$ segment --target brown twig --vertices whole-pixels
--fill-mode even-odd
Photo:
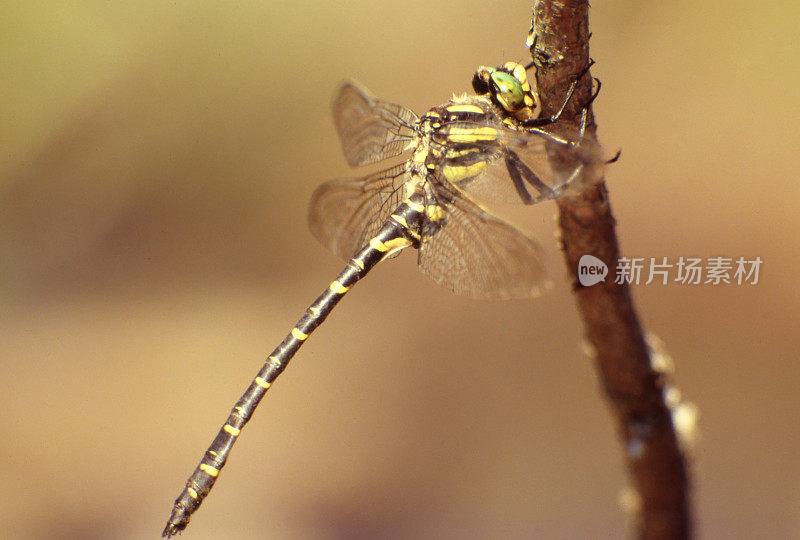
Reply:
[[[641,502],[638,536],[645,539],[680,539],[690,537],[689,481],[686,464],[663,395],[664,380],[652,368],[647,346],[626,283],[615,284],[614,269],[620,254],[607,189],[603,181],[578,195],[558,200],[562,246],[577,302],[604,386],[623,440],[626,463]],[[538,0],[535,5],[532,30],[535,38],[531,51],[537,70],[537,81],[545,116],[558,108],[569,85],[577,74],[581,73],[589,60],[588,2],[584,0]],[[606,281],[589,287],[580,286],[577,275],[578,261],[584,254],[591,254],[605,262],[611,271]],[[591,76],[587,73],[579,83],[574,96],[562,118],[577,122],[582,104],[586,103],[591,91]],[[590,110],[586,132],[592,136],[596,130]]]

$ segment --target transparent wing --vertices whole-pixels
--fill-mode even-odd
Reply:
[[[497,130],[497,141],[486,143],[484,151],[472,157],[473,161],[485,160],[485,166],[475,168],[476,174],[457,179],[454,184],[477,200],[503,204],[533,204],[560,196],[568,191],[576,190],[597,180],[603,163],[598,146],[594,140],[586,137],[579,141],[577,132],[561,134],[539,130],[535,132],[525,132],[512,129],[500,122],[474,123],[461,122],[460,129],[468,131],[487,127]],[[445,154],[443,165],[465,163],[465,156]]]
[[[349,259],[375,234],[401,200],[403,184],[407,174],[405,164],[401,164],[394,167],[356,179],[337,180],[326,182],[317,188],[311,198],[308,220],[311,231],[319,241],[343,259]]]
[[[537,297],[548,284],[541,250],[537,243],[509,224],[492,215],[465,195],[445,185],[438,185],[437,201],[446,211],[445,221],[440,228],[428,236],[424,235],[418,255],[418,263],[421,270],[437,283],[458,294],[462,294],[475,298],[501,299]]]
[[[381,101],[353,83],[349,81],[341,87],[333,104],[334,121],[342,144],[343,151],[348,163],[352,166],[359,166],[374,163],[401,154],[414,134],[413,127],[419,118],[414,112],[402,106]]]

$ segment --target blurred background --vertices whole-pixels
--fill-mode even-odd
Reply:
[[[354,78],[382,97],[422,111],[468,89],[476,65],[525,60],[531,2],[340,2],[277,7],[276,1],[4,2],[0,15],[0,397],[0,536],[11,538],[155,538],[161,532],[175,498],[230,409],[266,357],[343,265],[307,231],[306,204],[313,189],[325,179],[353,175],[342,158],[329,105],[340,80]],[[251,422],[213,493],[194,518],[184,538],[621,538],[631,531],[618,497],[626,482],[620,446],[590,359],[582,351],[582,328],[555,239],[554,204],[500,209],[501,214],[537,236],[548,254],[555,289],[535,302],[478,302],[451,295],[417,272],[412,253],[380,266],[352,292],[297,356]],[[796,1],[771,2],[598,2],[591,9],[593,72],[604,84],[594,110],[606,151],[624,150],[606,176],[625,256],[762,258],[758,285],[640,285],[632,290],[644,326],[663,340],[676,365],[675,383],[700,410],[701,437],[692,458],[697,530],[702,538],[796,538],[800,533],[800,369],[797,364],[800,171],[800,63],[796,39],[800,10]]]

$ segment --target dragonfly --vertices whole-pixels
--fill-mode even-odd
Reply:
[[[191,517],[210,492],[233,447],[264,395],[315,329],[320,326],[344,295],[378,263],[406,249],[415,247],[420,271],[452,292],[476,298],[503,299],[536,297],[548,284],[540,244],[484,207],[483,202],[533,204],[561,196],[577,186],[591,183],[604,163],[595,140],[584,135],[584,124],[569,136],[543,127],[555,125],[575,86],[573,82],[560,110],[554,117],[539,118],[539,97],[527,80],[525,66],[509,63],[497,68],[480,67],[472,80],[476,95],[460,95],[420,116],[406,107],[380,100],[354,82],[343,83],[333,103],[334,120],[346,160],[352,166],[368,166],[406,154],[406,158],[392,166],[355,179],[335,180],[324,183],[311,195],[309,227],[319,241],[348,262],[343,270],[310,306],[282,342],[275,348],[236,404],[179,495],[162,535],[169,538],[185,529]],[[559,167],[551,166],[549,158],[559,153]]]

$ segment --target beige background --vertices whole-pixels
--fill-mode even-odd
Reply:
[[[347,2],[276,9],[277,2],[48,2],[2,2],[0,41],[0,536],[16,538],[156,538],[165,523],[171,503],[232,405],[270,351],[342,265],[309,234],[304,219],[309,194],[323,180],[352,174],[340,154],[328,108],[336,86],[345,76],[359,80],[378,95],[421,111],[467,89],[474,66],[524,59],[530,3]],[[478,302],[452,296],[416,272],[411,253],[380,267],[349,296],[301,352],[251,423],[218,484],[184,538],[620,538],[630,529],[616,499],[625,482],[620,449],[590,361],[581,352],[581,328],[554,237],[554,204],[503,212],[540,239],[549,255],[556,289],[536,302]],[[605,83],[595,109],[605,147],[624,153],[607,177],[625,255],[648,257],[760,256],[764,261],[758,286],[641,285],[633,290],[644,325],[663,340],[676,362],[676,383],[701,411],[702,436],[693,461],[698,530],[704,538],[796,538],[800,533],[800,398],[797,361],[800,93],[797,2],[686,2],[594,2],[591,19],[593,71]]]

